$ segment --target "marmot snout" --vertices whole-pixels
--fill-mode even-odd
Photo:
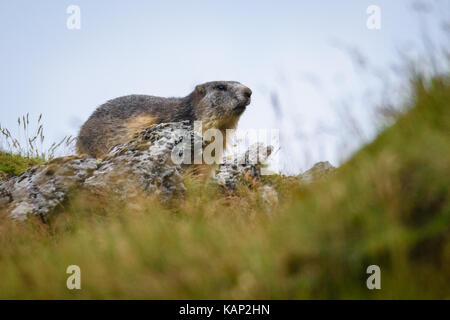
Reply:
[[[215,81],[202,84],[196,86],[194,91],[184,98],[166,98],[144,95],[132,95],[120,97],[109,101],[99,107],[95,111],[83,125],[78,136],[77,151],[81,154],[87,154],[93,157],[100,157],[106,154],[115,145],[125,143],[136,133],[156,123],[175,122],[186,120],[192,121],[202,121],[203,129],[215,128],[221,130],[224,134],[226,129],[231,129],[235,128],[240,117],[250,103],[252,91],[247,87],[235,81]]]

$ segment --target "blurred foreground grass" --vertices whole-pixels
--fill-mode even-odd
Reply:
[[[171,208],[163,207],[155,201],[143,199],[133,203],[121,203],[113,199],[89,199],[79,194],[48,226],[32,219],[24,223],[12,222],[0,213],[0,298],[112,298],[225,299],[380,298],[450,298],[450,203],[449,198],[450,156],[450,85],[448,77],[439,77],[430,82],[416,80],[408,110],[401,114],[394,125],[380,134],[375,141],[358,152],[331,177],[308,187],[301,186],[295,177],[274,176],[266,178],[274,184],[279,193],[280,203],[274,208],[268,208],[257,191],[241,186],[236,195],[225,195],[212,185],[205,185],[194,177],[186,175],[187,196],[183,203]],[[81,266],[81,290],[66,289],[66,267],[73,264]],[[381,267],[381,290],[368,290],[366,286],[366,268],[373,264]],[[9,158],[3,154],[0,158],[0,171],[5,171],[5,159]],[[24,168],[19,164],[17,174]]]

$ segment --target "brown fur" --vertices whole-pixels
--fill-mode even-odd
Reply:
[[[155,116],[143,114],[130,119],[128,121],[125,125],[127,134],[126,135],[126,139],[130,139],[136,132],[139,132],[149,127],[157,122]]]

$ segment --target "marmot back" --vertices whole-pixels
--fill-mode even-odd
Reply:
[[[167,98],[144,95],[130,95],[113,99],[98,107],[81,128],[77,143],[77,150],[79,154],[86,154],[93,157],[103,157],[113,146],[128,142],[134,134],[156,123],[176,122],[185,120],[194,121],[202,121],[203,129],[215,128],[224,132],[227,129],[235,128],[240,117],[251,100],[251,90],[238,82],[230,81],[215,81],[196,86],[194,91],[184,98]]]

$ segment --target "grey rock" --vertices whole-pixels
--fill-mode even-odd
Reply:
[[[273,151],[273,146],[266,146],[261,143],[256,143],[249,147],[249,148],[244,154],[223,160],[225,162],[219,166],[214,177],[214,181],[225,189],[232,190],[236,189],[237,184],[241,181],[252,179],[257,181],[261,176],[261,169]]]
[[[166,123],[154,125],[135,135],[132,140],[125,144],[114,146],[103,160],[81,156],[74,156],[58,158],[47,163],[35,166],[22,174],[0,182],[0,208],[5,208],[12,219],[25,220],[30,215],[36,215],[46,222],[51,214],[69,198],[71,191],[83,189],[95,194],[104,195],[113,195],[123,199],[131,199],[136,196],[156,196],[164,202],[183,197],[185,189],[182,180],[182,174],[194,158],[193,152],[202,152],[202,137],[194,131],[187,121],[175,123]],[[279,200],[275,189],[269,185],[260,185],[261,170],[274,148],[260,143],[251,146],[245,153],[226,159],[218,168],[212,181],[227,190],[235,190],[239,182],[255,182],[263,200],[267,205],[268,212]],[[329,162],[321,162],[298,177],[302,182],[308,183],[327,175],[335,169]]]
[[[84,181],[97,167],[97,161],[91,158],[71,157],[60,158],[43,165],[36,166],[21,175],[12,178],[4,182],[0,183],[0,204],[6,204],[10,212],[10,216],[15,219],[25,220],[29,212],[39,216],[45,221],[47,214],[63,202],[71,189],[80,186]]]
[[[185,190],[182,180],[182,174],[186,167],[174,154],[188,154],[194,141],[199,141],[188,122],[180,122],[155,125],[139,133],[128,143],[113,147],[105,158],[101,160],[79,156],[59,158],[44,164],[33,167],[26,172],[9,180],[0,182],[0,206],[5,206],[12,219],[25,220],[29,214],[38,215],[45,222],[50,214],[62,203],[67,200],[71,190],[78,189],[86,189],[96,194],[114,194],[123,198],[129,198],[143,193],[159,196],[162,201],[168,201],[176,196],[181,196]]]

